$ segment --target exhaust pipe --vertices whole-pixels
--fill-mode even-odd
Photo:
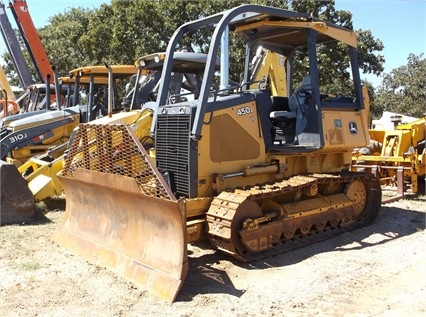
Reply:
[[[105,66],[108,70],[108,117],[111,118],[112,116],[112,109],[114,97],[114,93],[113,84],[114,86],[113,77],[113,71],[109,64],[105,63]]]

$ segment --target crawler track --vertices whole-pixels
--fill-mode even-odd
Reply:
[[[371,174],[345,172],[338,174],[313,174],[301,176],[297,176],[271,184],[260,185],[221,193],[213,201],[207,215],[209,239],[215,247],[243,261],[251,261],[266,257],[310,244],[332,237],[342,231],[353,229],[361,225],[369,224],[377,217],[381,202],[381,192],[379,182]]]

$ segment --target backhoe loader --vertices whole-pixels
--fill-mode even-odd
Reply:
[[[100,124],[119,122],[132,125],[134,132],[149,144],[150,140],[149,133],[152,115],[152,109],[135,110],[129,111],[133,109],[140,109],[145,102],[154,98],[166,53],[156,53],[139,58],[135,63],[137,67],[121,66],[108,66],[110,76],[105,76],[107,68],[103,66],[88,67],[72,70],[69,77],[62,77],[60,81],[62,88],[74,85],[76,81],[80,84],[88,85],[92,76],[93,83],[98,87],[115,86],[115,81],[133,74],[135,69],[138,69],[137,76],[128,84],[134,85],[133,89],[128,88],[128,95],[124,97],[123,108],[119,109],[118,101],[114,97],[115,93],[110,89],[102,92],[102,98],[107,94],[112,98],[103,98],[103,102],[112,101],[111,107],[104,103],[88,94],[90,99],[96,99],[96,101],[91,100],[87,101],[93,105],[91,113],[84,111],[88,118],[92,117],[99,111],[115,113],[111,116],[106,116],[94,121]],[[50,196],[62,194],[63,189],[57,175],[62,170],[63,160],[63,155],[67,142],[49,148],[46,152],[32,157],[16,169],[12,164],[2,164],[3,172],[8,172],[7,182],[3,188],[2,193],[3,200],[12,201],[8,205],[10,216],[3,215],[0,219],[5,223],[24,221],[18,217],[20,205],[14,203],[18,194],[22,197],[26,197],[25,202],[27,210],[34,209],[32,201],[39,202]],[[198,69],[203,69],[206,58],[205,54],[183,52],[175,53],[174,59],[175,63],[173,81],[169,90],[178,95],[185,87],[186,97],[195,98],[198,94],[200,82],[197,78]],[[73,106],[72,99],[76,101],[79,95],[68,93],[72,98],[67,97],[62,102],[62,106]],[[27,187],[22,181],[22,177],[27,181]],[[112,83],[108,82],[109,78],[114,79]],[[108,111],[104,109],[112,108]],[[19,191],[15,190],[19,186]]]
[[[45,150],[53,144],[60,142],[62,137],[68,135],[78,123],[78,114],[72,109],[53,111],[46,109],[36,111],[16,114],[2,118],[0,126],[0,198],[1,202],[0,207],[0,225],[15,223],[21,223],[33,220],[35,213],[35,209],[34,198],[25,180],[16,168],[38,152]],[[29,97],[28,101],[33,100],[46,100],[44,92],[43,94],[44,98],[38,98],[38,94],[41,90],[46,91],[44,84],[39,91],[38,85],[32,85],[26,91],[30,93],[23,98]],[[30,96],[36,98],[30,100]],[[19,106],[19,100],[15,103]]]
[[[187,244],[207,238],[214,248],[243,261],[252,261],[326,238],[332,234],[371,223],[377,216],[380,208],[381,192],[379,183],[372,173],[349,172],[352,149],[368,144],[367,114],[364,105],[357,56],[357,44],[354,32],[302,13],[256,5],[243,5],[202,19],[186,23],[176,30],[169,43],[156,101],[146,103],[144,107],[152,109],[151,146],[135,135],[131,124],[81,124],[69,146],[60,178],[67,198],[64,219],[53,237],[56,242],[94,263],[108,267],[156,296],[171,302],[175,300],[188,272]],[[202,46],[208,49],[206,65],[200,73],[202,79],[198,96],[193,99],[171,94],[169,88],[173,75],[173,55],[201,30],[211,35],[211,41]],[[329,41],[338,41],[346,45],[353,83],[354,96],[334,96],[322,90],[316,47]],[[280,67],[255,81],[252,62],[259,46],[280,55]],[[229,52],[244,48],[246,53],[243,82],[237,85],[231,84],[229,76]],[[304,89],[295,89],[294,53],[301,47],[307,49],[309,70]],[[270,87],[272,72],[276,79],[282,78],[286,88],[279,94]],[[238,47],[239,41],[228,41],[233,34],[243,40],[245,47]],[[220,70],[216,68],[220,55]]]
[[[426,157],[425,141],[426,125],[426,116],[417,119],[413,118],[408,123],[401,123],[403,116],[395,114],[389,121],[393,121],[394,129],[379,129],[375,128],[369,130],[370,140],[370,146],[354,150],[353,157],[352,170],[356,171],[361,170],[370,172],[376,176],[380,181],[383,193],[386,191],[387,196],[383,203],[396,200],[408,195],[413,195],[419,193],[419,180],[423,181],[425,179]]]
[[[107,103],[108,82],[109,72],[105,66],[92,66],[77,69],[70,71],[69,76],[60,78],[58,83],[46,90],[37,89],[40,94],[33,94],[35,98],[31,99],[35,108],[44,108],[4,118],[1,123],[0,157],[1,155],[0,169],[2,186],[0,195],[1,203],[0,224],[28,221],[35,215],[35,201],[39,201],[38,197],[43,195],[44,199],[48,193],[57,194],[62,188],[55,175],[62,167],[62,155],[67,147],[68,141],[78,124],[92,120],[100,115],[100,110]],[[137,68],[133,65],[111,65],[114,87],[117,82],[125,85],[127,79],[136,74]],[[56,96],[56,104],[50,104],[50,98],[45,98],[52,95]],[[42,89],[47,86],[39,84]],[[35,200],[35,192],[38,192]],[[31,185],[26,183],[32,181]]]
[[[81,122],[88,122],[100,115],[96,110],[106,105],[107,86],[108,71],[105,66],[91,66],[70,71],[70,77],[61,78],[61,85],[57,88],[62,92],[57,96],[61,99],[54,105],[37,104],[38,100],[45,99],[45,94],[33,101],[35,107],[42,111],[33,111],[29,114],[14,116],[2,121],[1,142],[1,158],[9,163],[19,166],[31,157],[46,152],[49,147],[56,146],[67,142],[74,128]],[[137,68],[133,65],[112,65],[115,80],[120,81],[124,78],[128,78],[136,74]],[[52,94],[56,88],[52,86]],[[84,101],[82,95],[86,96]]]

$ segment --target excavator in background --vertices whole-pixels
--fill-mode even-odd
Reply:
[[[30,57],[33,63],[36,74],[38,78],[37,83],[34,79],[29,66],[25,58],[20,44],[7,16],[4,3],[0,0],[0,26],[3,37],[24,91],[24,93],[15,101],[19,108],[19,113],[34,111],[41,108],[40,104],[45,104],[48,106],[55,98],[53,81],[55,77],[54,70],[51,66],[46,52],[41,42],[40,38],[30,15],[26,1],[20,0],[15,0],[10,2],[8,7],[11,11]],[[50,95],[50,98],[45,97]]]
[[[22,86],[25,89],[34,84],[34,82],[30,70],[20,46],[19,42],[7,16],[5,6],[2,0],[0,3],[0,29],[10,55]],[[0,70],[0,81],[2,92],[2,105],[0,115],[0,119],[12,115],[19,113],[23,98],[17,101],[15,96],[4,72],[3,67]]]
[[[186,23],[176,30],[169,42],[156,100],[145,104],[142,109],[152,109],[151,140],[150,145],[134,133],[132,124],[80,124],[65,155],[63,169],[59,176],[66,196],[66,210],[62,224],[57,229],[53,238],[56,242],[91,261],[109,268],[157,296],[170,302],[174,301],[185,279],[188,269],[187,244],[208,238],[212,247],[243,261],[252,261],[326,238],[333,234],[371,223],[377,217],[381,203],[381,190],[378,180],[370,173],[350,171],[352,150],[368,143],[368,115],[364,106],[357,55],[357,42],[353,31],[313,18],[307,14],[258,5],[244,5],[201,19]],[[169,88],[173,76],[174,56],[180,47],[187,47],[189,39],[200,31],[211,32],[211,41],[204,46],[208,51],[205,68],[199,72],[199,94],[193,99],[171,94]],[[353,81],[354,96],[332,96],[332,92],[322,91],[316,47],[330,41],[338,41],[347,47]],[[282,95],[272,95],[267,77],[252,83],[251,62],[259,47],[281,55],[283,73],[274,75],[285,79],[286,88]],[[229,76],[229,52],[240,48],[246,51],[243,83],[232,86]],[[309,73],[304,80],[304,89],[295,89],[294,52],[302,47],[308,51]],[[231,46],[242,42],[229,41],[231,31],[246,43],[244,48]],[[220,55],[220,69],[215,68]]]
[[[369,171],[379,179],[382,189],[386,196],[382,203],[394,201],[409,195],[413,195],[419,193],[419,180],[425,181],[426,155],[425,145],[426,127],[426,116],[419,118],[412,118],[407,123],[402,123],[403,115],[394,114],[385,121],[393,122],[393,128],[385,128],[376,122],[377,127],[369,130],[370,140],[369,146],[356,149],[353,153],[352,171]]]
[[[0,27],[2,35],[18,76],[23,89],[27,88],[35,83],[29,67],[26,61],[19,42],[14,30],[13,29],[7,15],[4,3],[0,0]]]
[[[35,67],[40,82],[53,84],[54,77],[51,65],[36,28],[32,20],[27,4],[25,0],[11,0],[8,7],[10,8],[19,30]]]

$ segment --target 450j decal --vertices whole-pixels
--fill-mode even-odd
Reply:
[[[238,108],[237,111],[237,115],[241,116],[246,115],[252,113],[253,113],[253,109],[251,107],[247,106],[247,107]]]

